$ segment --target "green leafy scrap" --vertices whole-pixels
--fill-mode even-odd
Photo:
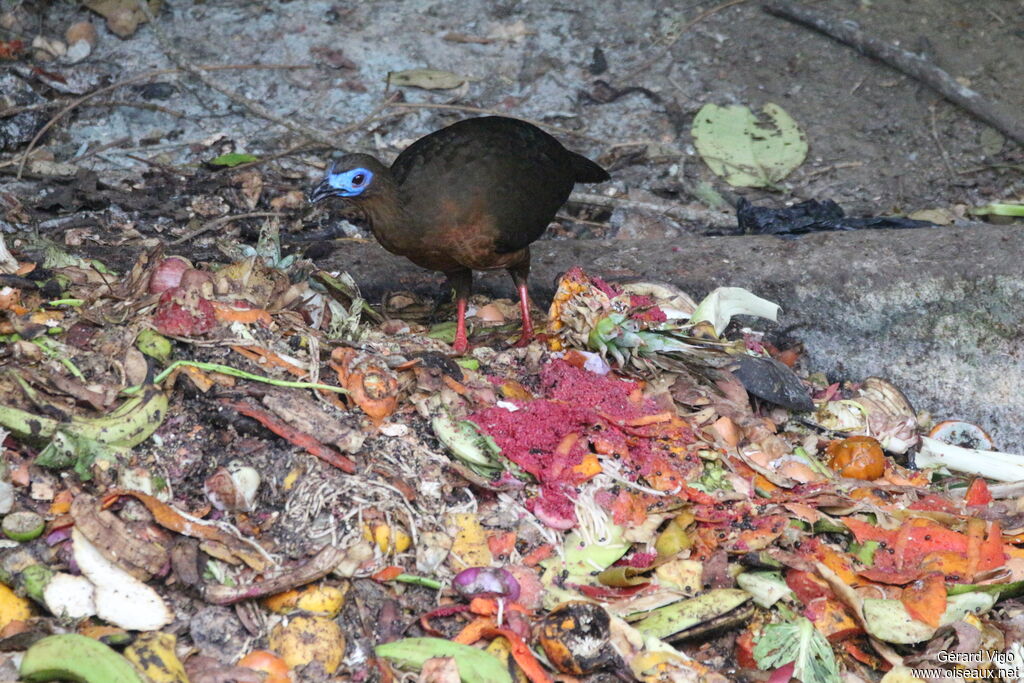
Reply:
[[[240,153],[227,153],[210,160],[208,163],[213,166],[222,166],[230,168],[246,163],[258,161],[259,157],[250,154]]]
[[[803,681],[813,681],[817,683],[838,683],[840,679],[838,665],[831,647],[825,637],[815,629],[813,623],[805,617],[797,616],[791,621],[766,625],[755,646],[753,654],[759,668],[763,670],[772,670],[794,662],[793,678]]]
[[[1014,217],[1024,217],[1024,204],[1016,203],[1004,203],[994,202],[986,205],[970,209],[969,212],[974,215],[990,215]]]
[[[103,460],[113,463],[127,456],[128,449],[100,442],[59,428],[50,442],[40,453],[34,464],[51,469],[60,469],[73,468],[83,482],[92,480],[92,466],[96,461]]]
[[[443,657],[450,657],[455,660],[461,681],[468,683],[478,681],[486,681],[496,683],[512,683],[513,679],[501,661],[492,654],[470,646],[439,638],[412,637],[376,646],[374,651],[378,656],[389,660],[401,668],[420,670],[428,659]]]
[[[443,414],[435,417],[431,422],[435,434],[441,442],[445,444],[454,456],[468,465],[473,471],[482,476],[491,476],[494,472],[503,469],[505,464],[501,457],[501,450],[493,438],[479,430],[475,423],[468,420],[456,421]]]
[[[731,185],[739,187],[772,187],[803,163],[808,151],[806,136],[792,117],[779,106],[771,103],[764,105],[760,118],[746,106],[736,105],[721,107],[710,103],[703,106],[696,116],[691,130],[698,152],[713,172],[722,177]]]

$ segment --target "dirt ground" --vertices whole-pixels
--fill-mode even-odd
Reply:
[[[255,100],[275,115],[320,130],[344,150],[369,150],[389,158],[410,140],[467,114],[456,107],[478,107],[534,119],[579,133],[562,137],[575,148],[609,164],[618,191],[641,197],[648,193],[691,204],[698,181],[716,182],[695,154],[688,131],[694,114],[704,103],[781,104],[802,125],[810,141],[809,160],[786,181],[783,194],[743,193],[775,203],[800,198],[834,199],[855,214],[877,214],[987,202],[1021,193],[1020,150],[921,84],[823,36],[763,13],[756,2],[737,3],[685,28],[709,3],[409,2],[173,3],[160,16],[160,28],[182,56],[196,64],[313,64],[313,69],[215,71],[217,82]],[[89,155],[75,166],[135,178],[151,163],[180,164],[206,156],[214,136],[238,150],[260,154],[284,150],[297,138],[192,79],[166,75],[112,93],[102,106],[75,108],[41,143],[59,162]],[[919,52],[989,98],[1019,111],[1024,104],[1018,84],[1024,72],[1020,2],[1003,0],[926,2],[820,2],[813,7],[859,22],[869,34]],[[172,66],[149,27],[124,40],[111,35],[98,20],[99,43],[93,55],[73,67],[50,63],[78,92],[148,70]],[[407,87],[403,93],[408,102],[449,104],[457,109],[394,109],[348,136],[331,137],[333,132],[368,115],[385,97],[387,72],[420,66],[453,71],[473,80],[459,89],[432,93]],[[45,7],[6,0],[2,7],[25,11],[24,29],[6,37],[61,36],[71,22],[96,16],[61,2]],[[646,226],[621,218],[578,235],[606,236],[625,225],[641,237],[681,228],[670,223]],[[3,183],[30,204],[37,187]],[[126,137],[122,143],[91,155],[89,151]],[[46,97],[59,94],[35,82]],[[300,165],[312,181],[317,170]],[[313,162],[326,154],[299,157]]]

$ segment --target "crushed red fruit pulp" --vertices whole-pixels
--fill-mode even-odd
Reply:
[[[632,428],[629,423],[661,412],[656,402],[641,393],[642,384],[610,375],[598,375],[559,359],[547,364],[541,371],[541,399],[510,401],[518,410],[495,406],[472,414],[468,418],[494,439],[504,455],[543,484],[540,503],[545,508],[565,509],[569,501],[565,496],[568,489],[583,483],[593,475],[578,467],[592,450],[604,455],[621,458],[624,475],[634,477],[665,466],[667,460],[676,457],[667,450],[670,445],[693,442],[692,433],[672,421]],[[566,435],[581,435],[566,449],[559,449]]]

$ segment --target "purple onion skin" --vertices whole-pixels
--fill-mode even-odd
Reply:
[[[513,575],[503,568],[475,567],[464,570],[455,576],[452,582],[453,589],[466,599],[478,597],[502,597],[515,601],[520,596],[520,585]]]
[[[45,537],[45,543],[51,547],[57,544],[65,541],[70,538],[72,526],[66,526],[53,531]]]

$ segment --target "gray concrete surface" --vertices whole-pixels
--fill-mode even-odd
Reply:
[[[718,285],[742,286],[782,305],[778,325],[757,326],[806,344],[808,368],[838,378],[860,379],[873,375],[889,378],[904,391],[918,410],[928,410],[938,418],[962,418],[988,429],[1002,450],[1024,452],[1024,232],[1018,227],[977,225],[965,228],[816,234],[789,241],[774,237],[684,237],[670,241],[545,241],[534,244],[532,294],[539,305],[547,306],[558,274],[576,263],[596,274],[627,276],[640,275],[674,283],[699,298]],[[343,243],[324,265],[349,270],[372,300],[388,290],[404,288],[434,294],[441,279],[388,253],[374,243]],[[477,291],[512,297],[511,281],[503,272],[477,277]]]

